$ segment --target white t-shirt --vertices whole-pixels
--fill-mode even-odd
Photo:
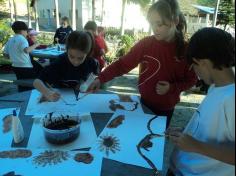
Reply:
[[[227,86],[221,87],[215,87],[213,86],[209,89],[208,94],[186,127],[184,132],[192,136],[197,140],[211,144],[218,144],[222,143],[231,145],[235,145],[235,83]],[[175,172],[177,176],[182,175],[191,176],[195,175],[204,176],[231,176],[235,175],[235,166],[230,165],[206,156],[195,153],[186,152],[179,150],[176,148],[172,155],[171,160],[171,169]]]
[[[23,67],[31,68],[33,67],[31,62],[29,54],[24,52],[24,49],[28,47],[29,47],[28,41],[26,39],[23,35],[17,34],[16,35],[9,39],[9,40],[5,46],[4,51],[4,53],[8,54],[12,62],[12,66],[15,67]]]

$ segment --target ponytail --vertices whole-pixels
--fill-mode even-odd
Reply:
[[[187,23],[185,18],[183,14],[180,11],[179,18],[179,22],[176,28],[177,28],[176,35],[175,33],[177,46],[176,48],[176,52],[178,59],[182,59],[184,57],[185,53],[185,36],[187,29]]]

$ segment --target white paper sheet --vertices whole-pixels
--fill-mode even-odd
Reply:
[[[109,156],[106,156],[105,152],[99,150],[99,142],[100,138],[98,138],[96,145],[93,146],[92,150],[101,154],[105,157],[111,159],[125,163],[139,166],[149,168],[151,168],[141,156],[139,155],[136,147],[143,137],[144,138],[149,132],[147,129],[147,124],[150,119],[154,117],[153,115],[149,115],[145,114],[120,111],[115,113],[110,121],[119,115],[124,115],[125,117],[124,123],[115,129],[105,128],[99,137],[112,135],[118,139],[120,144],[120,151],[116,151],[116,153],[109,152]],[[162,138],[156,138],[152,140],[153,146],[149,152],[142,149],[142,152],[154,163],[158,170],[162,170],[163,165],[163,161],[164,149],[165,138],[161,137]],[[154,133],[163,134],[165,130],[166,124],[166,117],[160,117],[153,121],[151,126]]]
[[[88,176],[100,176],[102,163],[102,157],[98,156],[96,156],[91,153],[92,154],[94,158],[93,162],[90,164],[79,163],[73,160],[74,157],[77,152],[69,152],[69,156],[68,160],[62,162],[55,165],[48,165],[44,167],[36,165],[33,161],[35,157],[39,155],[40,153],[46,151],[44,150],[34,150],[32,151],[33,155],[29,158],[23,159],[1,159],[0,157],[0,175],[3,175],[12,171],[14,171],[15,175],[34,176]],[[0,150],[0,152],[2,151],[4,150]]]
[[[110,104],[109,102],[112,100],[119,101],[119,99],[118,95],[114,94],[90,94],[86,95],[82,93],[79,94],[79,101],[76,101],[74,93],[72,90],[64,91],[66,90],[58,90],[63,98],[67,103],[73,104],[75,105],[67,105],[60,99],[59,101],[55,102],[49,102],[39,103],[39,98],[40,100],[41,94],[37,90],[33,90],[30,98],[26,112],[26,115],[32,115],[35,117],[42,117],[42,114],[46,114],[52,112],[60,111],[62,110],[83,113],[83,112],[104,113],[111,113],[115,112],[113,111],[109,108]],[[123,102],[119,103],[122,104],[127,110],[132,109],[132,108],[137,101],[138,103],[137,109],[134,111],[136,112],[143,113],[142,106],[141,108],[139,97],[135,96],[131,96],[132,100],[136,102]]]
[[[85,114],[85,113],[80,115],[81,120],[80,133],[79,137],[74,141],[68,144],[63,145],[59,145],[59,146],[51,144],[47,142],[44,136],[43,128],[40,119],[35,119],[33,125],[30,136],[27,148],[38,149],[36,148],[53,149],[58,149],[69,150],[74,149],[91,147],[94,142],[96,142],[97,137],[93,122],[91,117],[89,113]]]
[[[3,123],[4,123],[3,121],[4,117],[8,115],[13,114],[13,110],[17,109],[17,114],[19,114],[19,109],[17,108],[9,108],[7,109],[0,109],[0,148],[5,147],[10,147],[13,139],[13,135],[11,129],[9,132],[5,133],[3,131]]]

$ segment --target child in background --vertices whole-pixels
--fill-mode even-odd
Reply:
[[[55,101],[59,100],[60,96],[56,91],[54,91],[46,86],[48,84],[54,87],[62,87],[65,82],[70,80],[74,80],[73,83],[76,81],[79,83],[83,82],[87,80],[91,73],[98,74],[99,69],[97,61],[93,58],[88,56],[92,50],[93,40],[90,34],[86,32],[81,32],[75,31],[70,33],[67,39],[66,44],[66,53],[62,54],[56,62],[49,66],[44,69],[38,79],[34,80],[34,87],[39,90],[46,99],[50,101]],[[66,85],[70,87],[75,88],[77,85]]]
[[[185,175],[190,176],[196,175],[207,176],[231,176],[235,175],[235,76],[232,68],[235,64],[235,45],[233,37],[228,33],[220,29],[214,28],[204,28],[195,33],[190,40],[189,47],[187,53],[188,60],[196,73],[206,84],[211,85],[207,95],[192,118],[183,132],[182,132],[177,128],[169,128],[166,133],[170,135],[170,139],[176,146],[171,159],[171,171],[167,174],[179,176]]]
[[[70,26],[69,22],[69,18],[67,17],[63,17],[61,20],[61,27],[57,29],[55,34],[54,37],[54,44],[65,44],[66,40],[66,39],[68,36],[73,30]]]
[[[27,32],[28,28],[26,24],[24,22],[20,21],[15,21],[12,26],[12,30],[14,31],[15,35],[11,38],[8,41],[5,47],[4,52],[5,57],[9,57],[12,62],[12,66],[15,74],[16,74],[17,80],[20,79],[33,79],[37,77],[38,75],[37,71],[34,68],[31,62],[29,54],[30,52],[39,46],[40,45],[36,43],[31,46],[30,47],[26,38],[28,33]],[[30,88],[23,87],[18,85],[18,89],[21,93],[21,91],[30,90]]]
[[[28,31],[27,40],[29,44],[29,46],[31,46],[35,44],[36,42],[37,44],[37,36],[39,33],[33,29],[31,28],[29,28]],[[43,68],[38,62],[34,60],[32,56],[30,56],[31,62],[33,65],[33,66],[37,72],[40,72]],[[43,49],[47,48],[47,45],[42,45],[40,44],[39,46],[34,49]],[[38,61],[41,63],[45,62],[45,59],[41,58]]]
[[[37,36],[39,33],[32,28],[29,28],[28,31],[27,39],[29,44],[29,46],[31,46],[36,43],[37,43]],[[41,44],[35,49],[43,49],[47,48],[47,45],[43,45]]]
[[[185,45],[183,29],[184,25],[184,20],[179,18],[183,17],[180,11],[177,0],[159,0],[150,7],[148,14],[148,19],[152,27],[155,36],[150,36],[143,39],[136,44],[127,55],[124,56],[110,65],[103,71],[99,75],[97,79],[91,84],[89,91],[95,91],[99,89],[100,85],[116,77],[127,73],[139,65],[140,65],[140,69],[138,85],[139,91],[141,95],[141,102],[145,105],[157,115],[167,116],[167,126],[169,125],[175,106],[179,101],[179,97],[181,92],[193,86],[196,82],[196,76],[193,71],[189,71],[189,66],[184,59],[185,49]]]
[[[108,49],[105,41],[103,37],[99,35],[98,36],[97,24],[93,21],[88,21],[85,26],[84,29],[92,34],[94,38],[95,45],[94,47],[92,56],[98,60],[100,67],[100,71],[105,67],[106,63],[104,56],[108,51]]]

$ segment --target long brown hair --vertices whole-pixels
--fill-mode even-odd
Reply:
[[[176,49],[176,54],[178,58],[179,59],[183,57],[184,56],[185,46],[185,36],[184,38],[187,28],[187,26],[186,21],[184,16],[181,12],[177,0],[159,0],[151,6],[148,12],[148,20],[150,15],[153,11],[154,11],[158,12],[162,18],[164,23],[167,21],[174,21],[178,20],[179,22],[175,29],[177,29],[175,34],[177,46]]]

